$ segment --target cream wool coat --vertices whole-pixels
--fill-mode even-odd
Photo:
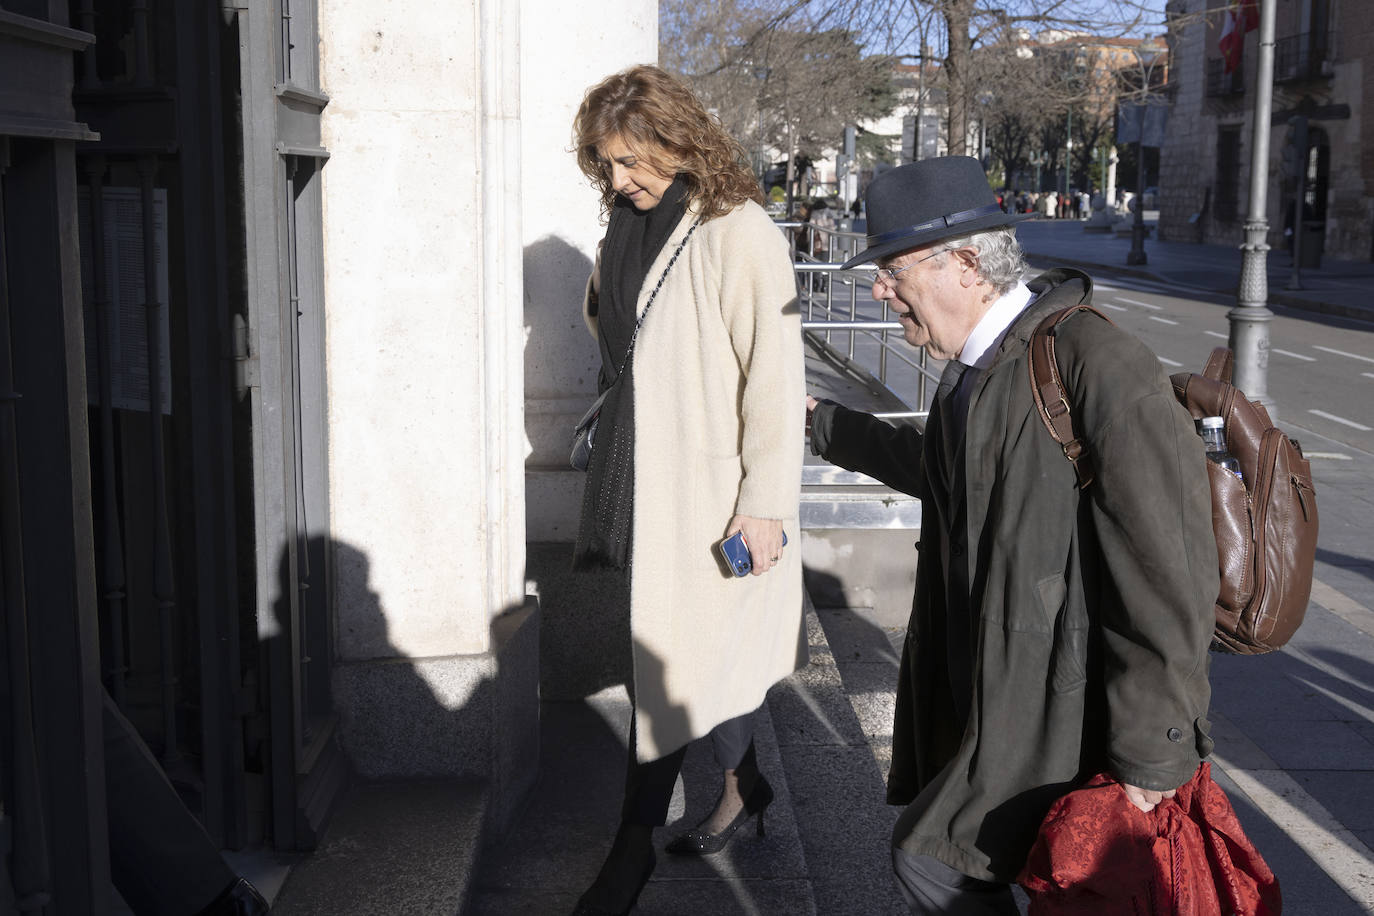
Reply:
[[[715,725],[759,708],[769,687],[806,663],[798,518],[803,441],[804,397],[802,341],[796,283],[786,239],[758,205],[749,201],[724,216],[700,224],[669,273],[640,330],[634,351],[635,470],[630,601],[638,759],[652,761],[709,732]],[[726,573],[717,548],[735,514],[782,520],[788,543],[777,566],[761,576],[732,577]],[[698,216],[690,206],[646,275],[637,306],[641,314],[668,261]],[[584,301],[584,316],[594,336],[598,328]]]

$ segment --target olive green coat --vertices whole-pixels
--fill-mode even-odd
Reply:
[[[1013,882],[1050,802],[1096,771],[1107,770],[1124,782],[1162,791],[1185,783],[1211,748],[1206,712],[1210,694],[1207,656],[1219,579],[1204,453],[1188,413],[1178,404],[1156,357],[1132,336],[1096,316],[1080,313],[1060,326],[1056,349],[1076,423],[1095,459],[1096,481],[1080,493],[1071,466],[1043,426],[1033,403],[1027,361],[1028,337],[1044,314],[1091,298],[1091,280],[1075,270],[1046,273],[1029,285],[1039,294],[1006,334],[992,365],[980,375],[971,393],[964,456],[967,552],[951,551],[951,562],[967,562],[974,651],[969,721],[957,721],[950,694],[943,621],[945,606],[939,524],[923,525],[914,602],[903,654],[888,789],[889,803],[908,805],[893,841],[911,853],[930,855],[971,876]],[[823,454],[838,465],[863,471],[928,502],[932,495],[921,435],[837,406],[818,425],[831,433]]]

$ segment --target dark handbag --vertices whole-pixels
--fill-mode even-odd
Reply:
[[[635,325],[630,342],[614,383],[598,397],[574,427],[570,459],[570,465],[575,470],[586,471],[589,465],[601,410],[608,394],[622,376],[630,361],[640,328],[663,283],[678,257],[700,222],[691,226],[665,267]]]
[[[600,413],[605,400],[611,389],[609,388],[600,395],[577,423],[574,430],[570,459],[570,463],[573,469],[583,471],[587,470],[592,451]]]

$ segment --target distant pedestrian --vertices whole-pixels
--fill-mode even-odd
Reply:
[[[1089,488],[1043,425],[1029,379],[1027,352],[1031,333],[1048,314],[1091,301],[1092,280],[1076,270],[1057,268],[1023,285],[1024,257],[1011,225],[1023,218],[1000,213],[977,159],[943,156],[898,167],[876,178],[868,192],[868,247],[844,266],[876,261],[873,298],[891,307],[910,344],[947,363],[925,426],[900,425],[809,397],[812,452],[920,498],[924,509],[914,593],[897,692],[887,801],[904,806],[893,833],[893,868],[912,913],[1016,916],[1010,885],[1021,871],[1045,814],[1054,801],[1101,771],[1134,807],[1148,812],[1191,779],[1210,750],[1208,659],[1219,579],[1204,447],[1153,351],[1114,324],[1080,312],[1057,325],[1054,355],[1071,391],[1074,428],[1096,472]],[[1153,855],[1147,840],[1137,854]]]
[[[1058,196],[1055,191],[1048,191],[1043,194],[1041,200],[1041,214],[1047,218],[1052,218],[1056,217]]]
[[[812,216],[812,205],[810,201],[802,201],[793,216],[794,220],[801,224],[793,230],[793,246],[798,255],[811,256],[814,243],[811,222]],[[797,261],[805,261],[807,257],[798,257]]]

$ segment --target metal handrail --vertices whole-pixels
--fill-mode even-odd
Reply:
[[[791,245],[801,298],[806,304],[803,332],[817,346],[858,374],[867,376],[903,404],[909,405],[909,400],[888,385],[888,354],[917,371],[916,405],[927,405],[928,380],[938,382],[938,376],[927,366],[928,356],[923,348],[914,360],[909,347],[899,347],[888,339],[889,332],[902,330],[902,324],[891,319],[887,301],[874,302],[881,307],[881,318],[875,319],[859,315],[859,287],[876,266],[867,262],[844,270],[843,265],[867,238],[864,234],[794,220],[775,223],[787,234]],[[876,368],[856,362],[856,338],[861,334],[878,343]],[[910,410],[874,414],[885,418],[926,417],[929,410]],[[842,353],[834,344],[832,334],[847,333],[847,345]],[[805,245],[798,247],[798,232],[806,232]],[[837,288],[845,291],[836,297]]]

